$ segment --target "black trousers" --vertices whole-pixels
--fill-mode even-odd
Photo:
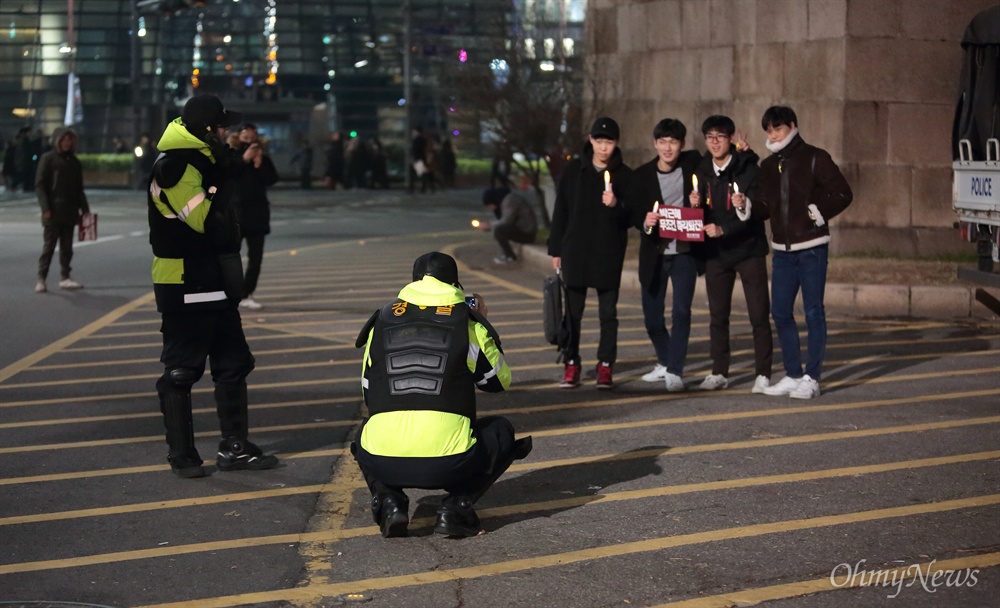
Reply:
[[[73,255],[73,241],[76,224],[58,224],[54,222],[43,223],[43,250],[38,263],[38,277],[43,281],[47,278],[57,242],[60,250],[59,259],[62,279],[70,278],[71,268],[71,262]]]
[[[739,274],[742,284],[753,334],[755,369],[755,374],[770,377],[773,358],[773,339],[769,316],[770,306],[766,259],[762,257],[753,257],[742,261],[729,268],[724,267],[715,260],[707,260],[705,278],[710,311],[710,354],[713,361],[713,374],[728,376],[731,356],[730,343],[730,320],[735,277]]]
[[[158,392],[171,383],[169,375],[172,370],[182,368],[197,370],[199,379],[204,370],[208,359],[212,378],[215,385],[236,385],[242,383],[253,369],[255,362],[245,338],[239,312],[234,306],[224,310],[197,312],[163,313],[161,327],[163,346],[160,359],[166,370],[157,383]]]
[[[597,354],[598,361],[612,364],[616,361],[617,351],[618,320],[617,315],[617,303],[619,296],[619,289],[597,289],[598,299],[598,312],[600,327],[600,335]],[[581,323],[586,301],[587,287],[567,287],[567,308],[572,330],[572,336],[569,344],[564,351],[564,360],[580,363],[580,355],[579,351]]]
[[[244,277],[245,293],[244,297],[250,297],[255,291],[261,270],[264,250],[265,234],[244,234],[247,245],[247,250],[248,260]]]
[[[536,231],[523,231],[512,225],[499,224],[494,227],[493,232],[494,237],[501,248],[505,256],[516,259],[516,256],[510,244],[512,242],[524,244],[534,242],[536,235]]]
[[[472,431],[477,443],[467,452],[451,456],[427,458],[391,457],[370,454],[361,447],[359,440],[351,444],[351,450],[373,496],[377,494],[391,494],[405,497],[404,488],[442,489],[452,495],[469,497],[474,500],[481,496],[510,465],[512,460],[510,456],[514,446],[514,428],[507,418],[497,416],[479,417],[473,424]],[[357,434],[359,439],[365,423]]]

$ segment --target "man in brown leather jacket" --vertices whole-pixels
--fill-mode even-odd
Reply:
[[[767,134],[767,147],[773,154],[762,162],[758,187],[750,197],[753,213],[762,219],[770,219],[773,249],[771,311],[781,348],[786,377],[762,391],[769,395],[788,395],[794,398],[810,399],[820,395],[819,383],[826,342],[826,325],[823,301],[825,288],[830,236],[829,221],[847,208],[853,197],[852,190],[840,170],[826,151],[806,143],[798,133],[796,115],[790,107],[772,105],[762,116],[762,127]],[[808,333],[806,366],[802,367],[798,328],[793,315],[794,302],[801,288]]]

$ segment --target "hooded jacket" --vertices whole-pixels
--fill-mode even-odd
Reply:
[[[705,260],[715,260],[728,269],[747,258],[767,256],[769,250],[763,220],[751,214],[744,221],[731,203],[734,182],[740,191],[750,198],[756,185],[759,170],[757,165],[758,155],[751,150],[740,152],[731,144],[730,149],[731,156],[728,165],[717,174],[711,154],[706,152],[698,166],[699,188],[705,216],[704,223],[718,225],[723,231],[723,236],[715,238],[707,237],[700,249]],[[753,198],[749,209],[753,208]]]
[[[798,251],[826,244],[830,241],[829,221],[847,208],[853,199],[852,190],[838,167],[826,151],[808,144],[796,133],[788,144],[762,162],[758,186],[751,197],[752,213],[761,219],[770,219],[773,249],[784,251]]]
[[[53,134],[53,149],[42,155],[35,178],[37,198],[42,212],[51,212],[51,217],[45,221],[57,224],[77,224],[81,212],[89,214],[89,205],[84,191],[82,166],[75,154],[77,139],[75,132],[70,129],[60,129]],[[59,142],[65,137],[71,138],[73,144],[69,151],[64,152],[60,151]]]
[[[562,275],[567,286],[603,289],[619,289],[627,242],[627,231],[629,224],[627,192],[632,170],[623,163],[620,149],[616,147],[608,162],[607,170],[610,174],[611,186],[617,200],[617,206],[608,207],[603,204],[602,196],[605,186],[603,171],[599,173],[593,165],[593,146],[588,142],[585,146],[581,158],[575,159],[568,164],[558,186],[547,247],[549,256],[561,258]]]
[[[376,353],[382,350],[379,346],[373,347],[373,340],[385,338],[378,320],[381,311],[377,312],[362,331],[357,343],[365,345],[363,365],[363,386],[366,403],[372,415],[365,423],[360,440],[361,448],[373,455],[399,457],[434,457],[451,456],[468,451],[476,443],[472,433],[472,423],[475,417],[475,395],[472,386],[488,392],[501,392],[510,386],[511,373],[495,335],[474,313],[467,312],[463,290],[427,275],[420,280],[406,285],[399,293],[393,307],[417,306],[424,309],[439,308],[449,316],[454,313],[465,314],[467,335],[455,337],[458,343],[467,345],[464,368],[446,367],[450,371],[443,381],[445,388],[441,395],[450,393],[466,403],[435,403],[435,397],[417,392],[389,395],[387,387],[371,387],[369,382],[381,377],[388,362],[379,359]]]
[[[238,225],[227,200],[232,189],[208,144],[186,130],[179,117],[168,125],[157,146],[162,152],[154,165],[150,180],[147,200],[151,244],[154,256],[152,271],[157,307],[160,312],[171,312],[224,309],[235,304],[225,294],[223,272],[218,255],[226,253],[238,253],[241,245]]]

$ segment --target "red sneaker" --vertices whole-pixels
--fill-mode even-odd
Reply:
[[[610,363],[602,362],[597,365],[596,371],[597,375],[597,388],[602,389],[610,389],[614,388],[614,385],[612,373],[612,367]]]
[[[580,385],[581,366],[574,361],[570,361],[565,364],[563,379],[560,384],[560,388],[568,389],[575,388]]]

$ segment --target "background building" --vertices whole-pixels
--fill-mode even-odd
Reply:
[[[459,64],[474,63],[487,70],[498,49],[529,49],[539,61],[562,66],[578,60],[586,0],[138,0],[5,0],[0,5],[0,137],[5,140],[26,124],[50,133],[66,119],[69,73],[79,77],[80,104],[73,108],[83,151],[110,151],[116,138],[131,145],[141,132],[158,133],[193,93],[213,93],[260,125],[276,157],[293,154],[296,141],[305,135],[320,147],[333,129],[379,139],[399,151],[407,143],[406,112],[408,104],[412,125],[436,133],[458,134],[457,147],[473,153],[483,152],[478,115],[457,104],[448,73]]]

